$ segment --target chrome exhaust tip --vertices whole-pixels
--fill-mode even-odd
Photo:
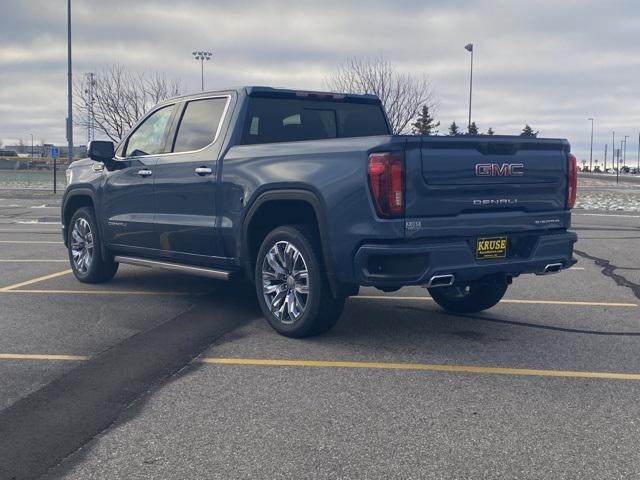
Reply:
[[[446,274],[444,275],[435,275],[431,277],[429,281],[425,286],[427,288],[443,287],[452,286],[455,280],[455,276],[452,274]]]
[[[550,264],[546,265],[542,273],[543,274],[550,274],[559,273],[563,268],[563,264],[561,263],[552,263],[554,264]]]

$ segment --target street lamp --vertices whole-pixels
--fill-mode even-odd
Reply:
[[[194,59],[199,60],[201,63],[201,90],[204,91],[203,69],[203,65],[205,60],[209,61],[212,55],[212,53],[207,51],[195,51],[191,53],[194,57]]]
[[[73,161],[73,122],[72,99],[72,58],[71,15],[71,0],[67,0],[67,74],[68,80],[67,85],[68,107],[68,111],[66,127],[68,146],[68,156],[69,162]],[[56,193],[56,171],[54,167],[54,193]]]
[[[591,137],[590,156],[590,171],[592,171],[592,167],[593,147],[593,141],[594,123],[594,119],[592,118],[588,118],[589,121],[591,121]]]
[[[470,70],[469,101],[468,124],[468,132],[471,124],[471,118],[472,96],[472,92],[473,70],[473,55],[474,51],[472,42],[464,46],[465,49],[470,52]]]

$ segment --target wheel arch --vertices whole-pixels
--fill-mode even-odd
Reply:
[[[304,218],[304,223],[311,224],[317,231],[321,247],[322,259],[333,295],[338,296],[339,290],[335,274],[333,255],[331,251],[325,212],[326,208],[320,196],[315,191],[298,188],[271,190],[259,193],[247,210],[242,226],[241,244],[238,250],[242,256],[242,263],[249,279],[254,281],[254,264],[259,247],[256,243],[261,242],[265,235],[275,227],[292,223],[301,223],[299,219],[308,213],[313,213],[313,218]],[[281,220],[266,219],[276,208],[281,216]]]
[[[77,188],[70,191],[66,194],[63,202],[61,219],[65,234],[64,239],[65,246],[67,246],[68,240],[67,238],[68,234],[69,224],[75,212],[80,208],[88,206],[93,208],[99,235],[102,240],[103,238],[101,224],[96,207],[96,202],[95,193],[90,188]],[[104,254],[104,241],[101,242],[102,253]]]

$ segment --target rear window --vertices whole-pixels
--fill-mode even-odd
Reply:
[[[250,98],[241,140],[241,144],[254,144],[283,142],[380,135],[390,134],[380,105],[339,102],[273,98]]]
[[[227,101],[227,97],[189,101],[186,106],[179,125],[175,141],[173,152],[184,152],[198,150],[210,144],[214,141]]]

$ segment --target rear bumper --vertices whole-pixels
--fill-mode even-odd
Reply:
[[[573,258],[573,246],[577,239],[577,234],[566,231],[536,236],[523,255],[506,259],[490,260],[476,260],[470,239],[462,239],[454,241],[428,244],[365,244],[358,249],[354,259],[355,273],[358,283],[365,286],[394,287],[409,285],[424,285],[435,275],[455,275],[455,283],[475,280],[496,275],[516,276],[527,273],[542,273],[548,264],[562,264],[562,268],[568,268],[577,262]]]

